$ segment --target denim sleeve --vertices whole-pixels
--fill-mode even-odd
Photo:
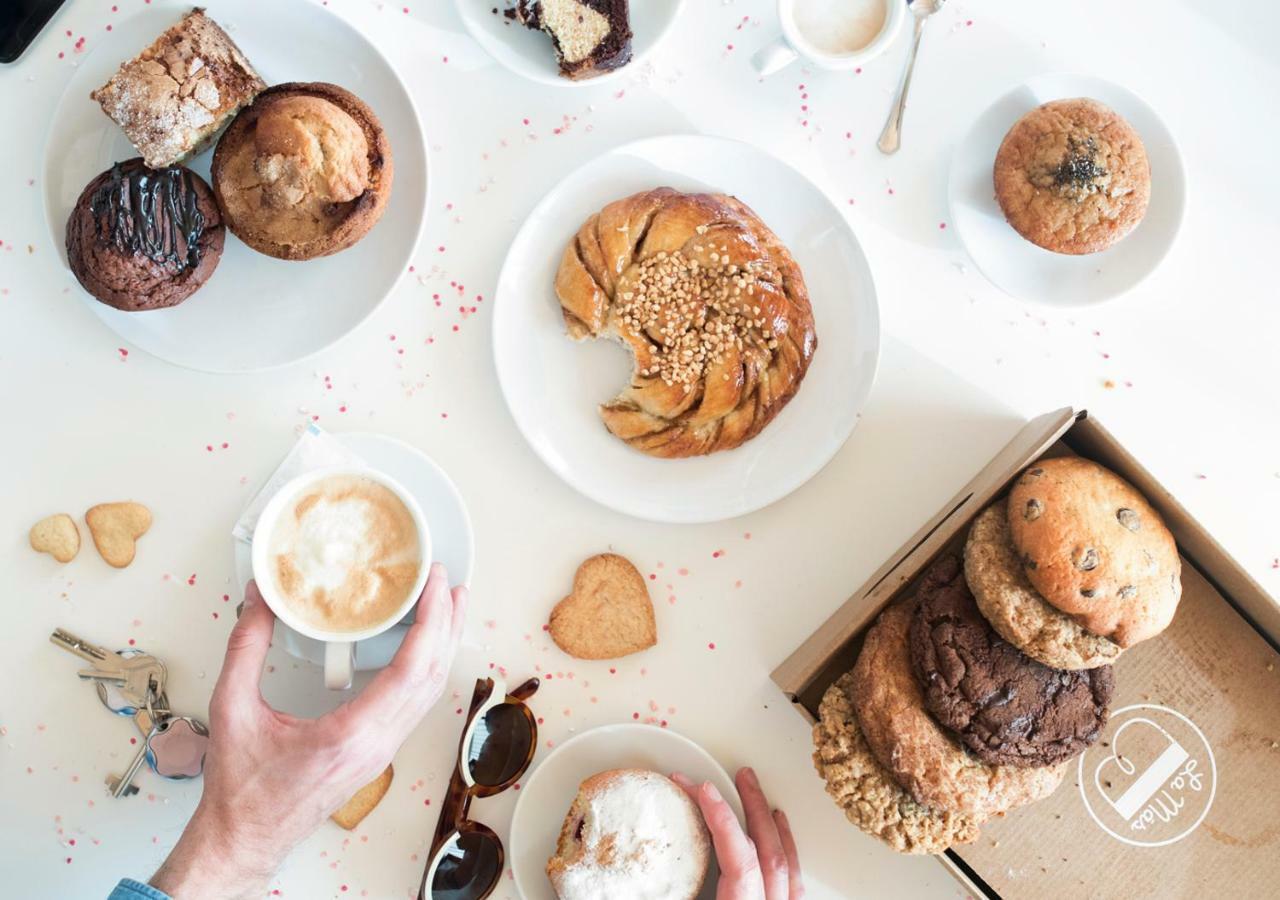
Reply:
[[[173,900],[167,894],[152,887],[134,880],[126,878],[121,880],[109,896],[107,900]]]

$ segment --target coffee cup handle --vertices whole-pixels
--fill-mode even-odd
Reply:
[[[761,77],[767,77],[781,70],[796,60],[799,56],[782,35],[759,50],[751,58],[751,63]]]
[[[326,687],[330,690],[345,690],[350,688],[352,684],[356,649],[356,645],[351,642],[327,642],[325,646],[324,677]]]

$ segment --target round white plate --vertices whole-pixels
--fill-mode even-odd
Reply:
[[[852,431],[873,384],[879,351],[879,314],[871,271],[857,239],[839,211],[814,184],[784,162],[746,143],[704,136],[671,136],[644,140],[609,151],[573,173],[550,192],[531,213],[511,247],[497,283],[493,349],[500,383],[516,424],[541,458],[570,485],[602,504],[647,520],[684,523],[722,520],[762,508],[801,486],[834,456]],[[585,219],[611,201],[661,185],[687,191],[716,191],[734,195],[752,208],[789,248],[803,270],[815,317],[818,347],[806,377],[796,396],[758,436],[735,449],[697,458],[670,460],[648,457],[608,433],[596,410],[630,381],[631,353],[612,341],[573,342],[567,336],[553,284],[564,247]]]
[[[502,14],[504,10],[515,5],[513,0],[455,0],[456,9],[470,35],[498,62],[515,73],[535,81],[554,86],[582,86],[599,85],[613,80],[634,67],[653,51],[664,37],[678,16],[683,0],[642,0],[630,4],[630,23],[633,34],[631,61],[623,67],[589,79],[575,80],[561,76],[550,37],[543,32],[530,29]]]
[[[628,723],[598,727],[569,739],[535,765],[522,787],[512,818],[508,850],[518,895],[526,900],[556,900],[555,893],[544,871],[547,860],[553,855],[563,821],[582,781],[601,771],[620,768],[642,768],[663,774],[682,773],[698,783],[710,781],[728,801],[742,822],[743,816],[735,785],[726,771],[709,753],[689,739],[668,729]],[[719,874],[713,863],[699,898],[707,900],[714,897]]]
[[[388,436],[374,433],[328,433],[331,437],[369,466],[390,476],[412,493],[424,512],[431,535],[434,561],[444,563],[454,584],[469,584],[474,570],[475,542],[468,511],[458,490],[445,472],[432,459],[410,444]],[[382,634],[357,644],[356,670],[364,671],[382,668],[388,664],[401,643],[413,616],[412,611],[405,620]],[[296,657],[322,667],[324,662],[324,643],[300,635],[277,621],[273,642]],[[233,539],[236,576],[242,592],[252,576],[251,544]]]
[[[976,266],[991,282],[1016,298],[1057,306],[1079,306],[1103,302],[1129,291],[1154,271],[1173,245],[1183,218],[1186,198],[1185,171],[1173,136],[1152,108],[1129,90],[1097,77],[1068,74],[1049,74],[1032,79],[999,98],[977,120],[954,152],[949,179],[949,202],[952,221],[961,240]],[[1131,234],[1103,252],[1076,256],[1051,252],[1024,240],[1006,221],[995,198],[992,169],[999,146],[1010,128],[1021,116],[1051,99],[1091,97],[1113,108],[1137,130],[1147,150],[1151,173],[1151,198],[1146,216]]]
[[[68,269],[67,285],[126,342],[174,364],[211,372],[243,372],[287,364],[321,351],[354,329],[372,313],[406,271],[422,228],[427,202],[427,162],[425,142],[414,105],[404,85],[378,50],[346,22],[309,0],[209,0],[207,13],[228,32],[268,84],[296,81],[330,81],[359,95],[379,117],[392,145],[395,168],[392,196],[383,217],[359,244],[334,256],[302,262],[280,261],[252,250],[228,232],[223,256],[209,281],[182,304],[168,309],[134,313],[118,311],[99,302],[82,289]],[[139,155],[121,131],[88,95],[108,80],[121,63],[133,57],[191,8],[191,2],[155,2],[105,33],[79,65],[56,108],[46,144],[44,182],[46,215],[53,241],[65,264],[65,223],[85,184],[114,163]],[[211,146],[187,165],[207,180],[213,151]]]

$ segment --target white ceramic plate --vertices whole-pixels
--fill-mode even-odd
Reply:
[[[514,0],[455,0],[456,9],[470,35],[498,62],[512,71],[529,79],[553,86],[587,86],[604,84],[632,69],[656,48],[677,18],[684,0],[641,0],[630,4],[630,23],[633,34],[632,61],[623,67],[589,79],[573,80],[561,76],[550,37],[542,32],[529,29],[503,15],[504,10],[514,5]]]
[[[395,166],[392,196],[383,217],[359,244],[334,256],[302,262],[281,261],[253,251],[228,232],[223,257],[210,280],[183,303],[172,308],[131,314],[104,305],[85,292],[67,269],[66,282],[97,316],[128,343],[174,364],[212,372],[244,372],[286,364],[321,351],[357,327],[381,303],[407,269],[427,209],[427,163],[425,143],[415,108],[404,85],[378,50],[346,22],[308,0],[208,0],[208,14],[225,28],[269,85],[292,81],[327,81],[341,85],[362,98],[378,116],[390,139]],[[80,63],[56,108],[46,146],[44,183],[46,215],[54,244],[65,263],[65,222],[86,183],[116,162],[139,155],[120,130],[88,95],[107,81],[122,62],[133,57],[192,7],[190,2],[156,2],[114,27]],[[210,147],[188,165],[207,180],[213,151]]]
[[[526,900],[556,900],[555,893],[544,871],[547,860],[553,855],[561,826],[581,782],[595,773],[618,768],[641,768],[667,775],[678,771],[699,783],[709,780],[730,803],[742,822],[743,816],[732,779],[714,758],[691,740],[668,729],[628,723],[595,728],[571,738],[535,765],[522,787],[512,818],[508,850],[518,895]],[[719,875],[713,862],[699,899],[708,900],[714,897]]]
[[[975,265],[994,284],[1016,298],[1057,306],[1078,306],[1103,302],[1129,291],[1154,271],[1173,245],[1182,222],[1186,198],[1185,171],[1173,136],[1152,108],[1127,89],[1095,77],[1067,74],[1038,76],[1001,97],[980,116],[955,151],[950,171],[949,196],[952,223]],[[1055,253],[1031,244],[1009,226],[995,198],[992,172],[995,156],[1008,130],[1023,115],[1047,101],[1074,97],[1091,97],[1113,108],[1137,130],[1145,145],[1151,169],[1151,199],[1144,219],[1131,234],[1103,252],[1077,256]]]
[[[873,277],[860,245],[843,216],[814,184],[782,161],[744,143],[703,136],[672,136],[644,140],[612,150],[577,170],[551,191],[529,216],[510,249],[497,285],[493,347],[500,384],[518,427],[542,459],[569,484],[604,505],[641,518],[669,522],[709,522],[742,515],[772,503],[804,484],[834,456],[851,432],[873,384],[879,351],[879,318]],[[610,341],[574,342],[567,337],[553,284],[563,248],[586,218],[612,200],[659,186],[730,193],[749,205],[789,248],[803,270],[815,317],[818,348],[798,394],[758,436],[733,450],[692,459],[664,460],[642,454],[607,432],[596,409],[629,382],[632,358],[626,349]]]
[[[448,475],[432,459],[410,444],[388,436],[374,433],[331,433],[327,435],[357,456],[367,466],[387,474],[413,494],[425,514],[432,539],[434,561],[444,563],[454,584],[469,584],[474,570],[475,542],[469,515],[462,497]],[[388,664],[402,641],[412,617],[412,611],[406,620],[380,635],[357,644],[356,670],[365,671],[381,668]],[[296,657],[323,667],[324,643],[300,635],[277,621],[273,642]],[[239,540],[233,540],[236,576],[242,592],[252,576],[251,545]]]

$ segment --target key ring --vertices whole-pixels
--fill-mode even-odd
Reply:
[[[138,712],[138,708],[130,705],[121,697],[118,688],[114,685],[109,685],[102,681],[98,681],[95,686],[98,697],[103,706],[117,715],[132,717]],[[132,647],[116,651],[117,655],[125,659],[133,658],[145,654],[144,650]],[[119,704],[113,706],[113,701]]]

